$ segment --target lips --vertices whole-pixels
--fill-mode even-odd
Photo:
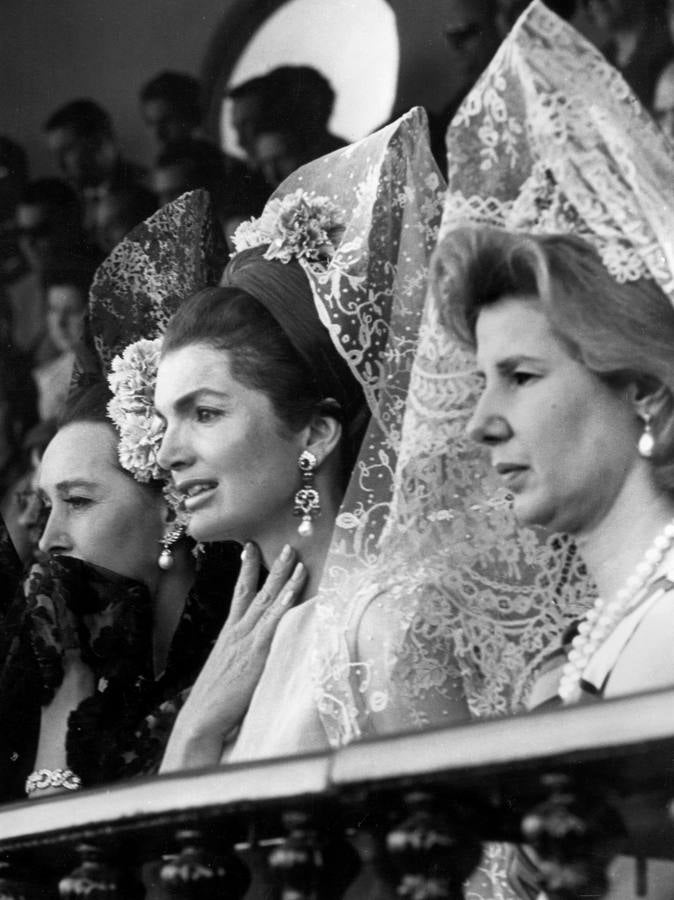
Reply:
[[[505,483],[510,489],[514,489],[520,485],[529,469],[529,467],[514,463],[499,463],[494,465],[495,469]]]
[[[217,482],[209,480],[201,480],[193,479],[193,480],[182,482],[176,485],[176,490],[182,495],[184,505],[186,510],[192,511],[208,499],[217,486]]]

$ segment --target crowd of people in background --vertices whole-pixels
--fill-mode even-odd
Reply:
[[[209,192],[230,250],[232,234],[241,221],[260,213],[271,192],[299,166],[346,145],[347,141],[329,130],[336,97],[330,81],[316,69],[305,65],[283,65],[229,88],[231,123],[241,156],[228,155],[210,136],[205,125],[202,87],[195,76],[166,70],[152,77],[139,91],[139,110],[157,151],[149,170],[124,157],[111,115],[93,98],[73,99],[52,112],[43,124],[44,138],[61,177],[32,177],[24,149],[13,137],[0,137],[0,389],[0,509],[14,529],[18,544],[29,548],[36,504],[30,503],[30,483],[41,451],[52,435],[69,389],[75,356],[83,341],[89,288],[98,265],[135,226],[184,192],[203,187]],[[583,0],[583,12],[607,58],[622,72],[633,90],[666,131],[674,134],[674,2],[666,0],[633,3],[628,0]],[[440,168],[446,171],[445,132],[460,103],[493,56],[501,40],[526,5],[522,0],[456,0],[448,4],[443,29],[454,77],[450,100],[442,109],[429,111],[431,146]],[[575,0],[555,0],[549,5],[569,19],[580,9]]]
[[[273,188],[300,165],[347,144],[327,130],[336,97],[329,81],[309,66],[283,66],[237,85],[230,93],[233,125],[242,156],[229,155],[205,134],[201,84],[196,78],[183,72],[164,71],[149,80],[139,92],[140,113],[155,145],[155,158],[149,170],[124,157],[111,116],[98,102],[88,98],[71,100],[51,113],[43,125],[44,138],[61,177],[30,177],[26,151],[13,138],[0,137],[0,339],[3,349],[1,361],[0,507],[21,553],[29,560],[39,522],[35,519],[39,505],[31,501],[31,486],[42,451],[52,437],[70,387],[76,352],[82,349],[89,289],[98,265],[134,227],[185,192],[200,188],[207,190],[227,241],[241,221],[260,213]]]

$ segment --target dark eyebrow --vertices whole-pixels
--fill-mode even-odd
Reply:
[[[60,482],[55,485],[56,489],[60,491],[66,491],[76,489],[94,490],[98,487],[97,483],[83,479],[76,479],[67,479]]]
[[[517,368],[521,364],[526,363],[539,365],[543,362],[539,358],[523,355],[518,355],[505,358],[499,361],[497,365],[498,370],[504,372],[510,372]]]
[[[204,395],[208,395],[225,400],[230,400],[230,395],[224,391],[218,391],[206,386],[196,388],[181,396],[174,404],[174,408],[177,412],[181,412],[192,405],[196,398]],[[166,419],[160,412],[156,413],[164,420]]]

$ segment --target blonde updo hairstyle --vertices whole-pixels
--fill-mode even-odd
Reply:
[[[475,351],[475,330],[480,309],[510,295],[531,295],[539,299],[555,334],[564,342],[571,356],[616,390],[634,383],[643,397],[658,392],[662,397],[650,426],[656,443],[651,461],[659,488],[674,494],[674,306],[655,281],[644,279],[618,284],[605,267],[597,251],[583,239],[570,235],[522,235],[487,226],[470,226],[451,231],[438,243],[432,263],[432,276],[447,325],[462,343]]]

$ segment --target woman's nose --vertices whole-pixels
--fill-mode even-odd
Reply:
[[[483,444],[492,445],[509,439],[512,435],[512,430],[503,412],[490,394],[486,389],[478,401],[474,411],[467,425],[466,432],[471,439]]]
[[[183,469],[186,465],[188,452],[184,442],[181,436],[181,430],[176,426],[167,426],[164,432],[157,457],[160,467],[168,471]]]
[[[72,542],[67,532],[53,507],[50,512],[43,532],[39,540],[38,545],[39,550],[46,554],[61,554],[66,553],[72,550]]]

